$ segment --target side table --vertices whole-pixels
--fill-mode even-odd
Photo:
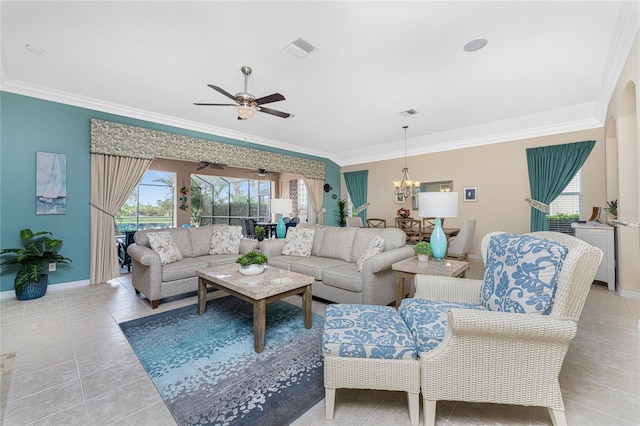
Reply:
[[[400,306],[402,300],[405,296],[404,291],[404,284],[406,280],[413,279],[416,274],[456,277],[464,277],[466,271],[469,267],[469,263],[465,261],[450,260],[450,259],[437,260],[431,259],[427,261],[419,261],[416,255],[414,257],[392,264],[392,270],[396,271],[396,307]]]

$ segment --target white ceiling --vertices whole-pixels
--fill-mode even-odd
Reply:
[[[2,90],[133,117],[326,157],[343,166],[405,155],[403,125],[408,125],[409,155],[602,126],[608,102],[639,26],[638,1],[499,1],[347,2],[343,1],[121,2],[1,1]],[[232,94],[243,90],[242,65],[253,67],[247,91],[259,97],[280,91],[287,99],[266,106],[296,115],[287,119],[259,113],[249,121],[238,121],[232,107],[197,107],[192,102],[228,103],[228,99],[205,85],[216,84]],[[318,48],[304,59],[297,59],[282,48],[299,37]],[[463,52],[463,46],[475,38],[487,38],[488,46],[476,53]],[[26,49],[27,43],[44,49],[44,54],[35,54]],[[416,116],[401,117],[399,111],[417,109]]]

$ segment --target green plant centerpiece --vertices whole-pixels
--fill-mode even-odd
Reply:
[[[266,230],[264,227],[260,226],[256,226],[254,231],[258,241],[263,241],[266,235]]]
[[[0,266],[20,265],[14,281],[14,289],[18,300],[29,300],[44,296],[46,292],[48,283],[48,276],[43,273],[49,264],[64,264],[72,261],[58,253],[59,248],[64,244],[62,240],[52,238],[52,233],[48,231],[42,231],[34,233],[28,228],[20,231],[20,237],[24,248],[9,248],[0,250],[0,256],[12,256],[7,260],[3,261]]]
[[[417,243],[414,247],[414,251],[420,261],[425,261],[432,255],[432,251],[430,243],[423,241]]]
[[[262,254],[251,251],[240,257],[235,261],[240,265],[239,272],[244,275],[257,275],[263,272],[266,264],[268,260],[266,255]]]

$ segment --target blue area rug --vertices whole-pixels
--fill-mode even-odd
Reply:
[[[230,296],[208,301],[206,312],[201,317],[197,313],[197,304],[122,323],[120,326],[176,421],[180,425],[285,425],[292,422],[324,398],[322,349],[321,345],[323,317],[313,313],[313,327],[305,330],[301,308],[282,301],[267,304],[265,350],[258,355],[254,350],[252,305]]]

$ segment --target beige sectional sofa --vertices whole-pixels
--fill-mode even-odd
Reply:
[[[313,296],[337,303],[353,303],[385,305],[395,302],[395,272],[390,268],[393,263],[415,256],[413,247],[406,245],[406,235],[402,230],[395,228],[344,228],[325,226],[314,226],[299,224],[298,228],[309,228],[316,229],[310,257],[286,255],[282,254],[286,239],[276,239],[261,241],[259,248],[268,258],[268,264],[280,268],[313,276],[315,280],[312,287]],[[360,273],[355,263],[367,249],[368,245],[375,236],[380,236],[384,241],[384,251],[365,260]]]
[[[214,228],[225,225],[215,225],[190,228],[175,228],[140,231],[136,232],[134,236],[135,244],[130,245],[127,250],[132,260],[132,283],[137,293],[143,293],[150,301],[154,309],[158,307],[160,299],[197,290],[198,281],[195,273],[196,269],[219,264],[233,263],[239,256],[257,248],[257,241],[244,239],[240,240],[239,253],[229,254],[209,254]],[[160,255],[151,248],[147,234],[153,232],[170,232],[173,240],[177,246],[183,259],[162,265]]]

